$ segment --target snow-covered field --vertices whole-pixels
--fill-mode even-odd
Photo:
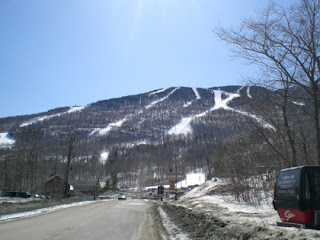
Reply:
[[[248,203],[242,203],[236,202],[232,200],[231,196],[221,195],[213,193],[217,187],[222,187],[220,186],[226,183],[218,178],[216,181],[211,180],[206,182],[200,186],[192,190],[180,198],[179,203],[188,208],[203,210],[207,212],[214,212],[210,209],[216,209],[216,207],[220,207],[223,211],[229,213],[225,215],[231,215],[236,214],[239,221],[248,221],[248,220],[265,224],[273,225],[280,220],[277,213],[273,208],[272,203],[272,199],[267,199],[260,205],[252,205]]]
[[[164,218],[168,218],[176,224],[168,223],[168,228],[176,229],[180,227],[180,232],[184,234],[182,239],[190,239],[195,237],[198,239],[263,239],[320,239],[320,231],[315,230],[278,227],[276,224],[280,220],[277,213],[273,208],[272,203],[272,199],[267,199],[259,205],[251,205],[247,203],[231,201],[232,197],[225,194],[223,196],[220,190],[227,183],[220,179],[206,181],[199,186],[190,191],[185,194],[177,201],[168,202],[167,207],[163,207],[167,211],[167,215],[162,214]],[[201,233],[192,235],[195,229]],[[194,178],[195,182],[199,178]],[[188,234],[192,236],[188,238]]]

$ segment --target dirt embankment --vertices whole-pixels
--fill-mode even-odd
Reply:
[[[191,239],[264,239],[320,239],[320,231],[318,232],[307,230],[300,230],[283,228],[272,226],[265,226],[259,223],[251,222],[237,222],[237,216],[235,216],[234,221],[226,220],[219,217],[219,214],[215,215],[213,212],[209,214],[205,212],[192,210],[185,207],[176,205],[173,203],[168,202],[162,206],[164,210],[168,215],[182,231],[188,233]]]

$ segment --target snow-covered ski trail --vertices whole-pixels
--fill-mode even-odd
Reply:
[[[252,98],[252,97],[250,93],[250,86],[248,86],[247,91],[247,95],[251,100]]]
[[[183,105],[184,108],[189,106],[196,100],[202,99],[201,98],[201,96],[198,91],[197,88],[192,88],[193,91],[195,95],[196,99],[194,99],[188,102]]]
[[[149,93],[149,96],[163,92],[167,90],[167,88],[165,88]]]
[[[244,87],[242,87],[236,92],[238,93],[230,93],[219,90],[213,90],[213,91],[215,98],[215,105],[210,109],[194,116],[182,118],[182,119],[178,124],[171,128],[168,132],[169,135],[178,135],[183,134],[185,135],[192,134],[192,128],[190,124],[192,120],[202,117],[206,115],[210,112],[220,109],[223,109],[236,112],[245,116],[250,117],[257,121],[262,127],[267,128],[274,130],[276,129],[271,125],[266,122],[261,118],[253,114],[251,114],[247,112],[235,109],[228,106],[228,103],[232,101],[235,98],[240,97],[240,90]],[[225,94],[229,96],[225,99],[222,99],[222,94]]]
[[[155,105],[156,104],[165,100],[169,97],[176,91],[181,88],[179,87],[178,87],[174,89],[168,94],[164,97],[153,102],[146,106],[145,108],[148,109]]]
[[[124,122],[137,115],[143,113],[144,109],[140,110],[135,114],[131,114],[116,122],[112,123],[111,123],[105,128],[100,128],[96,129],[89,134],[89,135],[93,135],[97,134],[100,135],[104,135],[110,132],[112,129],[121,127]],[[152,107],[158,103],[163,101],[170,97],[173,93],[179,89],[181,88],[179,86],[168,93],[167,95],[160,99],[154,101],[149,104],[144,108],[147,109],[148,109]],[[150,94],[153,94],[165,91],[165,90],[162,89]]]
[[[70,109],[68,111],[56,114],[51,115],[47,115],[39,117],[34,118],[20,125],[20,127],[25,127],[34,124],[38,122],[43,122],[41,121],[47,120],[52,118],[61,116],[66,114],[75,112],[79,111],[83,111],[82,110],[87,107],[85,106],[80,106],[76,107],[70,107]]]

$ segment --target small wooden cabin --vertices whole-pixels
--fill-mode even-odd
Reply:
[[[64,197],[65,185],[65,181],[59,176],[55,175],[48,179],[44,185],[44,189],[45,193],[46,196],[50,196],[52,198],[60,198]],[[70,186],[68,183],[68,193],[70,190]]]

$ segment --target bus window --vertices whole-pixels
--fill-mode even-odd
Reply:
[[[315,185],[316,199],[320,199],[320,172],[316,172],[314,173]]]
[[[310,191],[310,186],[309,181],[308,174],[305,174],[305,198],[306,200],[310,200],[311,196]]]
[[[295,170],[281,172],[278,177],[276,183],[276,190],[275,194],[276,199],[296,199],[299,195],[300,174],[300,169],[293,169]]]

